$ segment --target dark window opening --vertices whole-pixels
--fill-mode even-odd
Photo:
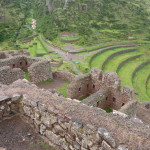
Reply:
[[[117,101],[115,100],[117,99],[113,97],[113,102]]]
[[[106,100],[108,100],[108,97],[106,97]]]
[[[87,90],[89,88],[89,84],[87,84]]]
[[[81,90],[81,88],[79,88],[79,93]]]
[[[97,108],[99,106],[99,102],[97,102]]]
[[[93,88],[95,88],[95,85],[93,85]]]
[[[26,62],[26,65],[28,65],[28,62]]]
[[[20,62],[20,65],[22,65],[22,62]]]
[[[126,105],[124,104],[126,103],[122,103],[122,106]]]
[[[15,68],[15,64],[14,63],[12,67]]]
[[[145,106],[146,109],[150,109],[150,104],[148,104],[146,105]]]

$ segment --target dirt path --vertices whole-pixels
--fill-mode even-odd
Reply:
[[[51,147],[46,143],[44,143],[42,139],[34,132],[33,128],[30,127],[29,124],[25,123],[19,116],[16,116],[10,119],[6,120],[0,122],[0,149],[4,148],[4,150],[53,150],[55,149]]]

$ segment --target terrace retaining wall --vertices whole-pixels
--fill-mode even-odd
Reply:
[[[131,61],[137,58],[139,58],[143,55],[139,54],[141,55],[138,55],[131,57],[127,59],[121,63],[119,65],[117,68],[116,72],[119,73],[117,72],[121,69],[120,68],[124,67],[122,66],[124,65],[130,61]]]
[[[124,54],[136,51],[136,49],[128,49],[130,50],[125,50],[114,53],[107,58],[102,65],[101,69],[103,70],[105,66],[113,57],[118,56],[122,54]]]
[[[77,52],[71,52],[69,53],[76,54],[86,52],[90,52],[97,51],[98,50],[107,48],[107,50],[110,50],[116,48],[130,47],[136,46],[138,44],[134,43],[128,43],[130,44],[126,44],[122,45],[124,44],[118,45],[120,44],[116,45],[110,45],[98,48],[97,48],[90,50],[85,50]]]
[[[150,64],[150,61],[147,61],[141,64],[133,71],[131,79],[132,81],[132,85],[133,83],[133,81],[135,76],[137,72],[145,66],[149,64]]]

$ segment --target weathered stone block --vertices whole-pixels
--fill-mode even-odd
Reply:
[[[46,130],[46,137],[51,141],[53,141],[51,142],[57,145],[61,145],[60,140],[61,139],[60,136],[57,135],[52,132],[53,131]]]
[[[113,139],[105,128],[99,128],[98,131],[99,135],[111,145],[111,147],[115,148],[116,144],[114,139]]]
[[[112,150],[111,146],[106,142],[104,141],[103,140],[102,145],[103,149],[106,150]]]

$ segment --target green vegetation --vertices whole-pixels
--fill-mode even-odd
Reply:
[[[61,40],[73,40],[80,39],[73,45],[84,46],[84,48],[76,51],[81,55],[87,54],[84,60],[77,60],[79,63],[64,61],[64,64],[58,67],[55,67],[55,70],[67,70],[75,74],[78,72],[74,70],[79,70],[79,72],[86,73],[93,67],[101,68],[104,63],[103,70],[106,71],[117,71],[118,65],[134,56],[143,55],[140,57],[126,62],[117,72],[122,81],[122,85],[128,85],[134,88],[138,94],[137,97],[140,101],[149,100],[150,86],[150,79],[146,86],[146,82],[149,74],[149,66],[145,66],[138,71],[132,80],[132,75],[135,69],[144,62],[149,61],[150,55],[150,26],[149,28],[150,20],[150,0],[129,0],[131,1],[123,0],[93,0],[89,1],[85,0],[72,0],[68,1],[64,0],[59,1],[57,0],[48,1],[46,5],[46,1],[40,0],[30,0],[26,1],[22,0],[1,0],[0,5],[0,51],[6,49],[20,49],[27,48],[31,56],[37,56],[48,59],[54,59],[59,60],[63,58],[60,55],[53,51],[49,50],[48,45],[54,44],[61,47],[64,50],[66,43],[61,42]],[[105,63],[104,62],[114,53],[129,49],[136,49],[136,51],[118,55],[114,57]],[[112,45],[122,44],[126,43],[138,43],[138,46],[118,48]],[[33,18],[37,20],[37,28],[33,31],[31,27],[31,22]],[[21,42],[26,38],[32,35],[36,35],[38,36],[26,43]],[[58,36],[64,32],[74,33],[77,36]],[[66,96],[65,89],[67,85],[66,83],[62,88],[61,92]],[[26,79],[29,79],[28,72],[25,72]],[[89,50],[97,50],[90,55]],[[47,5],[49,5],[50,10]]]
[[[117,0],[113,1],[107,0],[93,0],[89,1],[85,0],[69,0],[71,1],[62,0],[58,2],[58,0],[49,1],[49,6],[51,9],[50,11],[45,4],[46,2],[42,0],[36,0],[34,1],[30,0],[26,1],[22,0],[17,0],[9,1],[1,0],[1,13],[2,23],[0,23],[1,30],[0,35],[0,41],[3,42],[7,40],[13,45],[10,41],[15,41],[19,39],[24,38],[32,34],[32,31],[25,25],[30,25],[32,18],[37,19],[37,27],[36,32],[41,33],[48,39],[52,41],[56,39],[59,33],[64,32],[78,33],[80,37],[80,41],[75,44],[84,45],[93,45],[98,43],[123,40],[127,40],[129,37],[133,37],[133,39],[140,40],[138,39],[150,40],[149,31],[149,27],[150,19],[149,21],[150,9],[149,11],[150,4],[149,0],[145,0],[141,1],[137,0],[132,0],[128,1],[124,0]],[[72,39],[72,37],[64,38],[67,39]]]
[[[60,93],[65,97],[67,97],[67,88],[69,84],[70,83],[65,83],[60,87],[56,89],[59,93]]]
[[[105,107],[104,110],[108,113],[112,112],[112,111],[109,107]]]
[[[146,89],[147,91],[146,87],[147,89],[146,84],[146,80],[148,76],[150,73],[150,64],[149,64],[145,66],[137,72],[135,78],[133,80],[133,86],[136,90],[137,96],[136,95],[137,99],[138,99],[142,101],[148,101],[150,98],[147,94]]]
[[[26,71],[25,74],[25,79],[27,79],[29,81],[30,80],[28,71]]]
[[[49,84],[53,82],[53,80],[49,79],[50,80],[43,81],[37,84]]]
[[[145,90],[147,90],[147,94],[149,97],[150,99],[150,79],[147,85],[147,89]]]
[[[132,74],[136,67],[137,67],[144,62],[139,59],[135,59],[137,60],[133,60],[129,62],[122,66],[122,67],[118,72],[118,74],[121,80],[122,80],[121,84],[123,85],[127,85],[133,87],[131,77],[132,79]]]
[[[81,101],[87,98],[89,96],[83,96],[85,97],[81,97],[79,100]]]
[[[95,58],[92,62],[91,65],[91,67],[94,67],[101,68],[102,63],[104,62],[106,58],[115,52],[119,52],[120,51],[134,48],[135,47],[130,47],[128,48],[118,48],[110,50],[108,50],[100,55],[99,55],[96,57]]]
[[[99,50],[98,50],[91,55],[85,57],[84,61],[78,61],[79,63],[75,65],[77,65],[79,70],[84,73],[88,72],[89,68],[98,67],[96,68],[101,68],[101,67],[107,58],[111,56],[113,54],[117,52],[118,52],[131,49],[135,49],[135,51],[124,53],[126,54],[120,54],[113,57],[109,60],[105,64],[103,67],[103,71],[108,72],[117,72],[121,80],[121,82],[122,86],[127,85],[133,87],[138,95],[136,96],[138,100],[142,101],[149,100],[150,100],[148,93],[148,88],[149,82],[146,88],[146,81],[150,72],[149,71],[149,67],[144,67],[139,71],[136,74],[133,80],[132,79],[132,75],[136,68],[140,65],[149,60],[150,45],[148,44],[143,44],[141,45],[130,47],[116,48],[109,50],[106,46],[106,48]],[[119,70],[117,70],[118,66],[123,62],[134,56],[138,56],[141,55],[139,58],[137,58],[130,60],[123,64]],[[93,56],[95,56],[94,58],[93,60]]]
[[[134,56],[135,56],[140,53],[136,51],[134,52],[128,53],[117,56],[113,58],[105,65],[104,70],[104,71],[115,72],[116,72],[118,66],[122,61],[126,60],[131,57]]]
[[[71,36],[72,35],[68,36],[60,36],[57,38],[61,41],[62,40],[67,41],[78,40],[79,39],[79,35]]]

